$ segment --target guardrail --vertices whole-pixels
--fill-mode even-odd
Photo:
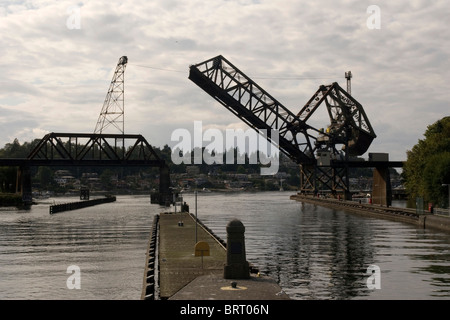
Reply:
[[[450,216],[450,212],[449,209],[434,208],[433,211],[434,214],[446,216]]]

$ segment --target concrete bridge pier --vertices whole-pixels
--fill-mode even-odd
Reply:
[[[392,203],[392,193],[389,169],[386,165],[381,167],[375,167],[373,173],[372,199],[372,204],[390,207]]]
[[[173,201],[173,196],[170,187],[170,172],[168,167],[164,165],[165,166],[160,166],[159,187],[159,192],[157,193],[151,194],[151,203],[157,203],[161,205],[165,205],[168,203],[172,203]]]
[[[32,193],[31,178],[30,167],[28,166],[20,166],[17,170],[16,189],[16,193],[20,193],[22,196],[22,200],[25,205],[28,205],[32,203]]]

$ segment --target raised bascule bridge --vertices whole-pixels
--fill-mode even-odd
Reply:
[[[316,194],[320,191],[329,193],[336,197],[341,196],[345,199],[352,199],[349,180],[349,167],[374,167],[372,199],[374,204],[391,205],[391,191],[389,173],[389,167],[402,167],[403,163],[399,161],[390,161],[387,153],[369,153],[369,161],[358,157],[367,152],[376,135],[361,104],[335,82],[328,85],[321,85],[299,112],[295,113],[286,107],[224,57],[220,55],[189,67],[189,79],[252,128],[264,136],[300,167],[301,181],[300,192]],[[271,139],[270,130],[276,130],[278,134],[277,140]],[[348,81],[352,77],[350,72],[345,74]],[[324,111],[328,116],[328,123],[323,117]],[[318,127],[312,123],[323,123],[323,127]]]

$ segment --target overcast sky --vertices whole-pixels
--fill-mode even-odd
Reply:
[[[390,1],[322,0],[310,1],[288,0],[226,0],[78,1],[0,1],[0,148],[17,137],[21,143],[40,137],[49,132],[93,132],[119,58],[126,55],[128,63],[125,73],[125,133],[140,133],[154,146],[175,145],[170,141],[171,133],[178,128],[193,129],[194,121],[202,121],[204,128],[247,128],[242,122],[187,78],[189,66],[221,54],[254,80],[291,111],[297,113],[321,85],[336,82],[346,88],[345,71],[353,71],[352,96],[362,104],[377,136],[368,152],[389,152],[391,160],[406,160],[406,152],[422,138],[427,126],[450,114],[449,29],[450,7],[448,1]],[[379,21],[375,11],[367,11],[372,4],[380,9]],[[324,117],[322,127],[330,121]]]

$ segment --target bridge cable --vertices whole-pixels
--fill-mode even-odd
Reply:
[[[312,77],[290,76],[259,76],[251,77],[254,79],[278,80],[306,80],[335,79],[339,77],[337,76],[327,76],[323,75],[325,76]],[[134,64],[131,64],[138,67],[153,69],[163,71],[173,72],[180,73],[185,73],[186,71],[177,70],[150,66]]]

